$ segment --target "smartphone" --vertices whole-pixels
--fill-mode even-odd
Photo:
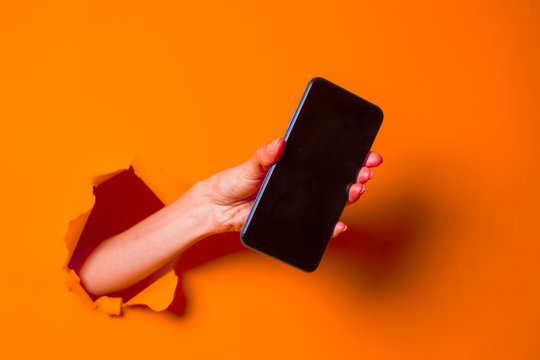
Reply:
[[[241,241],[247,247],[272,257],[306,272],[312,272],[317,268],[347,202],[349,187],[355,183],[358,175],[365,162],[383,119],[382,110],[375,105],[323,78],[317,77],[310,81],[290,122],[284,138],[286,145],[282,156],[269,170],[241,233]]]

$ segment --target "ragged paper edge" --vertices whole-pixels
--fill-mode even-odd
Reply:
[[[91,210],[86,211],[69,222],[67,231],[63,240],[67,248],[67,258],[62,268],[66,273],[66,279],[65,283],[68,291],[78,295],[93,310],[112,316],[122,316],[126,308],[133,306],[145,305],[152,310],[158,312],[166,310],[173,301],[178,281],[174,268],[125,303],[121,297],[102,296],[94,301],[80,283],[80,279],[76,272],[68,267],[69,263],[88,218]],[[137,157],[131,164],[135,172],[166,206],[171,203],[189,189],[190,185],[183,179],[176,175],[172,175],[162,168],[150,166]],[[96,186],[125,170],[121,169],[114,172],[92,177],[90,187]]]

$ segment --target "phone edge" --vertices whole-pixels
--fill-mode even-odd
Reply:
[[[247,247],[256,251],[260,251],[255,249],[246,244],[244,237],[245,237],[245,232],[252,218],[254,212],[260,200],[260,198],[266,187],[267,183],[270,178],[277,163],[272,165],[268,172],[258,193],[253,206],[243,227],[240,236],[241,241],[243,245]],[[300,111],[310,90],[313,83],[316,79],[323,79],[320,77],[313,77],[308,84],[303,94],[299,104],[293,115],[293,116],[288,125],[284,138],[285,142],[286,142],[288,138]]]

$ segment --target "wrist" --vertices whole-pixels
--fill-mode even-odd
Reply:
[[[170,205],[173,209],[176,224],[180,227],[184,224],[191,224],[190,227],[196,231],[194,242],[210,235],[220,232],[218,227],[215,224],[212,219],[213,206],[209,199],[207,185],[202,181],[196,183],[185,193],[177,199]]]
[[[218,214],[219,208],[213,199],[211,188],[210,179],[205,179],[194,184],[189,191],[191,196],[197,204],[198,209],[197,213],[200,214],[203,230],[209,235],[220,233],[227,231],[222,224],[218,221],[219,217]]]

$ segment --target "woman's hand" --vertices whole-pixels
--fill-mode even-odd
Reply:
[[[248,161],[235,167],[223,171],[209,178],[203,182],[206,186],[205,193],[212,205],[211,218],[213,228],[215,232],[240,231],[245,223],[260,188],[269,169],[282,155],[285,147],[285,142],[281,137],[271,143],[262,145]],[[381,164],[383,160],[381,156],[374,152],[370,152],[364,167],[360,171],[357,182],[350,187],[348,205],[356,202],[365,191],[365,183],[374,176],[372,168]],[[343,222],[337,222],[334,233],[335,237],[346,230],[347,226]]]
[[[143,279],[164,266],[170,266],[172,260],[188,246],[213,233],[229,231],[240,231],[248,216],[258,192],[270,167],[281,157],[285,146],[284,139],[278,139],[271,143],[261,146],[247,162],[219,173],[197,184],[174,202],[156,212],[125,231],[103,241],[88,257],[78,273],[88,293],[99,296],[123,289]],[[356,202],[364,191],[364,185],[371,177],[373,173],[370,168],[377,166],[382,162],[382,156],[372,152],[368,156],[365,166],[360,172],[356,183],[350,187],[348,204]],[[340,221],[336,226],[334,235],[341,233],[347,228]]]

